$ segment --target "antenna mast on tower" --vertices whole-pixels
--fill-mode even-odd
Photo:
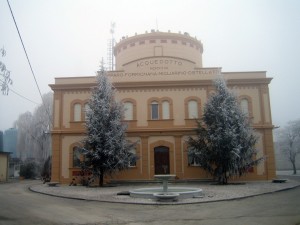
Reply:
[[[110,31],[111,35],[111,39],[108,40],[108,46],[107,57],[109,70],[114,70],[114,47],[115,41],[114,36],[115,24],[113,21],[111,24]]]

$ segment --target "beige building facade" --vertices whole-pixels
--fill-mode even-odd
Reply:
[[[123,103],[126,109],[123,121],[128,123],[127,138],[138,143],[135,152],[140,159],[127,170],[117,173],[110,180],[153,180],[155,174],[176,174],[177,178],[183,180],[204,179],[211,178],[198,165],[188,158],[186,140],[188,136],[193,135],[196,127],[195,118],[201,118],[204,106],[210,94],[214,92],[213,80],[220,76],[225,78],[229,87],[236,92],[243,110],[248,114],[259,137],[257,145],[258,153],[256,157],[266,156],[266,160],[245,176],[238,179],[246,180],[266,180],[275,178],[275,162],[274,157],[270,100],[268,85],[271,81],[264,71],[246,72],[222,72],[221,67],[207,68],[202,65],[203,46],[201,42],[187,33],[181,34],[153,31],[152,32],[125,38],[115,45],[114,50],[116,69],[107,73],[116,90],[116,98]],[[54,93],[54,114],[52,136],[52,180],[67,184],[80,173],[79,163],[82,159],[79,155],[76,148],[85,135],[85,111],[91,92],[91,88],[96,85],[96,79],[94,75],[89,77],[63,77],[55,79],[55,83],[50,85]]]

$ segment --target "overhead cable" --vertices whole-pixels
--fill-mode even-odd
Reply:
[[[31,71],[32,74],[34,79],[39,92],[39,94],[42,100],[42,102],[51,122],[52,123],[51,117],[49,112],[46,106],[45,105],[38,83],[36,78],[31,64],[26,50],[25,46],[23,42],[22,37],[19,31],[14,15],[10,5],[9,0],[7,0],[8,5],[15,25],[21,42],[22,44],[23,49],[25,53],[28,63],[30,67]]]

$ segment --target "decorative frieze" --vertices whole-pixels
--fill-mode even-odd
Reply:
[[[63,94],[77,94],[75,95],[82,94],[91,94],[91,91],[89,90],[65,90]]]
[[[145,92],[177,92],[194,91],[202,91],[207,89],[203,87],[199,87],[189,88],[190,87],[182,88],[152,88],[146,87],[144,88],[126,89],[117,89],[116,92],[121,94],[122,93],[131,93],[136,92],[134,93]]]

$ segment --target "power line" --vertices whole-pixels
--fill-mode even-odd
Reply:
[[[48,114],[51,124],[52,122],[51,117],[48,111],[46,106],[45,105],[42,95],[42,93],[41,92],[37,81],[32,67],[30,61],[24,44],[20,33],[18,27],[13,13],[10,5],[9,0],[7,0],[8,5],[13,19],[21,42],[29,65],[34,79],[39,92],[39,94],[42,100],[42,102],[47,114]]]
[[[32,103],[37,104],[35,105],[39,105],[39,103],[37,103],[34,101],[20,94],[13,90],[14,89],[9,88],[9,92],[10,91],[22,98],[26,100],[31,102]],[[3,84],[3,82],[1,79],[0,82],[2,82]]]
[[[10,91],[22,98],[26,100],[31,102],[32,103],[37,104],[35,105],[39,105],[39,103],[37,103],[22,95],[16,92],[10,88],[9,91]]]

